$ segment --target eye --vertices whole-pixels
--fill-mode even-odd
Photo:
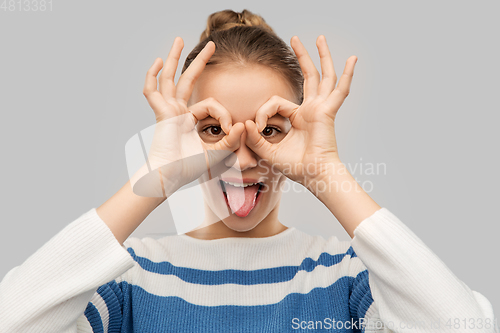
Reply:
[[[281,133],[281,130],[279,128],[272,126],[266,126],[261,133],[262,136],[266,138],[271,138]]]
[[[205,134],[209,136],[216,137],[221,135],[221,134],[225,135],[224,131],[222,130],[221,126],[217,125],[211,125],[206,127],[201,131]]]

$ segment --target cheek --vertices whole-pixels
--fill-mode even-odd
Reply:
[[[271,138],[266,138],[267,141],[273,144],[276,144],[280,142],[285,138],[286,134],[287,133],[279,133],[279,134]]]
[[[269,200],[274,200],[270,198],[272,197],[273,198],[281,196],[284,186],[286,182],[286,177],[283,175],[275,175],[271,173],[271,177],[268,178],[266,182],[265,188],[263,190],[264,194],[265,192],[268,199]]]
[[[278,176],[277,181],[278,184],[276,193],[280,195],[283,191],[283,189],[287,179],[286,176],[282,175]]]
[[[259,159],[257,162],[257,170],[258,176],[263,177],[266,182],[270,182],[273,181],[276,183],[280,177],[284,176],[283,175],[280,171],[276,169],[271,167],[264,159]]]

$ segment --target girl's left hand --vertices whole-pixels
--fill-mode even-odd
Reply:
[[[297,57],[304,76],[304,100],[300,106],[290,101],[275,95],[260,107],[256,114],[255,122],[247,120],[245,124],[247,133],[246,145],[268,163],[291,179],[309,188],[309,184],[316,182],[325,176],[331,174],[331,167],[340,162],[338,154],[334,128],[335,117],[340,107],[348,95],[357,57],[353,55],[347,59],[346,66],[337,86],[335,87],[337,79],[329,49],[324,36],[320,35],[316,42],[321,62],[322,78],[320,82],[320,75],[302,43],[297,36],[292,37],[291,45]],[[260,133],[267,125],[267,120],[276,114],[289,118],[292,127],[285,137],[278,143],[269,143]]]

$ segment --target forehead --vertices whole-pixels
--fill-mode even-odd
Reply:
[[[243,122],[248,119],[254,120],[256,111],[274,94],[295,102],[295,97],[288,83],[275,71],[270,68],[260,65],[237,66],[235,65],[209,65],[203,71],[196,82],[189,103],[191,105],[209,97],[213,97],[229,111],[234,122]]]

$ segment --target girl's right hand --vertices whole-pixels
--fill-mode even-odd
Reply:
[[[210,40],[181,76],[176,87],[174,79],[183,45],[183,38],[177,37],[174,42],[164,65],[161,58],[157,58],[147,73],[143,93],[155,114],[156,120],[152,142],[148,155],[148,160],[146,164],[131,180],[134,191],[138,195],[150,197],[167,197],[184,185],[198,178],[204,173],[210,170],[235,150],[239,148],[241,135],[245,128],[244,124],[238,123],[233,126],[230,113],[218,102],[212,98],[208,98],[188,107],[187,103],[192,93],[195,83],[215,50],[215,44]],[[213,144],[205,143],[198,134],[196,127],[198,121],[209,116],[218,120],[224,132],[229,133],[219,141]],[[157,74],[163,68],[159,78],[159,91],[158,89]]]

